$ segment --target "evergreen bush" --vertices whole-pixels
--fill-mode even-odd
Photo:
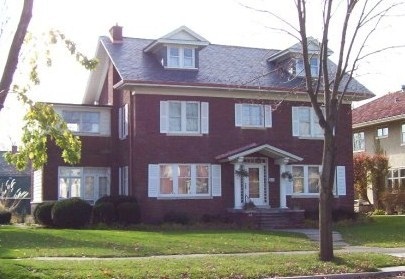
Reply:
[[[114,206],[115,205],[111,202],[99,202],[94,205],[93,210],[93,223],[96,224],[101,223],[110,224],[116,221],[116,214]]]
[[[87,225],[90,221],[92,210],[92,206],[84,200],[75,197],[75,198],[66,199],[57,201],[52,209],[52,220],[55,226],[62,228],[81,228]]]
[[[129,224],[134,224],[139,223],[139,209],[137,203],[131,202],[121,202],[117,207],[118,222],[122,224],[128,225]]]
[[[0,224],[9,224],[11,220],[11,212],[7,211],[3,210],[5,211],[0,211]]]
[[[49,226],[53,226],[52,217],[52,209],[55,203],[56,202],[45,202],[38,204],[35,208],[33,215],[35,222],[35,223],[43,225],[49,227]]]

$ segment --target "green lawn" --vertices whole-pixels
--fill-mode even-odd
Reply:
[[[336,259],[328,263],[320,262],[316,252],[305,254],[271,254],[265,252],[317,250],[318,246],[302,235],[290,233],[224,229],[196,230],[164,229],[116,230],[65,230],[30,227],[0,226],[0,278],[32,279],[61,278],[115,278],[119,279],[136,278],[233,278],[262,278],[266,277],[374,271],[381,267],[399,265],[405,265],[405,259],[385,255],[358,253],[349,254],[342,251],[335,251]],[[373,222],[346,226],[342,225],[336,228],[344,235],[344,240],[354,244],[387,247],[405,247],[405,216],[377,216],[372,218]],[[37,260],[31,258],[40,256],[58,257],[82,257],[82,260],[72,259]],[[107,257],[136,257],[128,259],[102,259]],[[235,255],[235,253],[249,253],[264,252],[263,254],[255,254]],[[188,257],[169,255],[186,255],[188,254],[201,254]],[[85,259],[90,257],[97,257],[101,259]],[[167,257],[146,257],[159,255]]]
[[[154,258],[130,260],[49,261],[27,260],[0,260],[0,278],[28,279],[37,278],[87,278],[118,278],[122,279],[131,278],[163,278],[167,279],[190,278],[196,279],[203,278],[239,278],[248,279],[281,276],[324,274],[369,271],[374,271],[380,267],[405,264],[405,260],[383,255],[367,254],[340,254],[333,262],[325,263],[318,260],[317,255],[314,253],[307,255],[260,255],[230,256],[203,256],[188,258]]]
[[[405,216],[371,216],[371,222],[360,224],[341,225],[336,228],[342,235],[345,241],[353,245],[357,245],[379,247],[405,247]]]
[[[144,231],[114,230],[69,230],[36,228],[32,227],[22,228],[11,226],[2,226],[0,230],[0,258],[20,258],[46,256],[54,257],[59,256],[75,257],[79,256],[94,257],[130,257],[161,255],[192,254],[210,254],[284,251],[307,250],[316,250],[317,246],[302,235],[298,234],[275,232],[227,230],[179,230],[157,231],[152,230]]]

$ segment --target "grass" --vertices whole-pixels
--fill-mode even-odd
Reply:
[[[257,278],[304,275],[375,271],[379,268],[387,266],[405,265],[405,259],[385,255],[369,253],[349,253],[342,251],[335,251],[335,260],[331,262],[320,262],[316,251],[304,254],[293,253],[287,254],[266,252],[318,250],[318,246],[300,234],[277,232],[268,232],[248,230],[242,231],[226,229],[194,230],[167,229],[111,230],[63,230],[32,227],[0,226],[0,278],[32,279],[63,278],[115,278],[119,279],[136,278],[226,278],[230,279],[243,278]],[[388,247],[404,247],[405,216],[373,216],[372,222],[346,225],[341,224],[336,228],[344,235],[344,240],[357,245]],[[40,256],[57,257],[82,257],[82,259],[66,259],[40,260],[31,258]],[[106,257],[135,257],[126,259],[106,259]],[[101,259],[88,259],[95,256]],[[147,257],[160,255],[163,257]],[[175,255],[189,255],[189,257]],[[243,255],[235,253],[247,253]]]
[[[193,254],[214,254],[283,251],[310,250],[316,250],[317,246],[303,235],[290,233],[254,231],[222,230],[197,230],[193,231],[183,230],[153,231],[155,230],[141,231],[117,230],[71,230],[49,229],[31,227],[23,228],[12,226],[2,226],[0,230],[0,258],[17,258],[40,257],[46,256],[51,257],[83,257],[132,257],[162,255]]]
[[[353,224],[340,225],[336,228],[342,235],[344,240],[352,245],[356,245],[376,247],[405,247],[405,216],[372,216],[371,221],[353,225]]]
[[[81,261],[73,260],[68,262],[64,261],[12,260],[1,260],[0,278],[30,279],[35,278],[121,278],[203,278],[259,278],[279,276],[305,275],[373,271],[380,267],[405,264],[405,259],[400,259],[385,255],[369,254],[341,254],[332,262],[323,263],[319,261],[316,254],[300,255],[280,255],[268,254],[270,255],[218,256],[206,256],[179,258],[142,258],[134,260],[97,260]]]

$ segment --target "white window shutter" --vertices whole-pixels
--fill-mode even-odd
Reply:
[[[168,129],[168,102],[164,101],[160,101],[160,133],[167,133]]]
[[[265,119],[264,124],[265,122],[265,127],[272,127],[272,113],[271,106],[269,105],[265,105],[264,108],[264,113]]]
[[[123,123],[124,122],[123,132],[123,136],[125,139],[128,135],[129,123],[129,113],[128,104],[125,104],[123,108],[124,110],[123,115],[124,119]]]
[[[211,178],[212,192],[212,196],[221,196],[221,165],[211,165]]]
[[[118,113],[118,133],[119,139],[120,139],[124,138],[122,136],[123,127],[122,126],[123,123],[122,122],[122,107],[120,107]]]
[[[242,125],[242,104],[235,104],[235,126],[237,127],[241,127]]]
[[[337,192],[339,196],[345,196],[346,194],[346,179],[345,166],[337,166],[336,169],[336,184]]]
[[[156,197],[158,196],[159,180],[159,165],[151,164],[149,164],[148,167],[148,197]]]
[[[122,169],[120,166],[118,170],[119,170],[119,195],[122,195],[123,193],[123,186],[122,173]]]
[[[209,103],[207,102],[202,102],[201,105],[201,133],[204,134],[208,134],[209,132]]]
[[[299,136],[299,107],[292,107],[292,128],[293,136]]]

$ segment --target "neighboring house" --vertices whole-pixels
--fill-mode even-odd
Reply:
[[[0,184],[4,187],[14,181],[14,189],[13,194],[19,189],[22,191],[26,191],[30,194],[19,204],[17,211],[23,213],[28,213],[29,215],[31,209],[30,205],[31,193],[31,170],[19,171],[15,169],[15,167],[9,164],[5,161],[4,154],[8,151],[0,151]],[[17,152],[16,146],[13,146],[13,152]]]
[[[375,153],[376,148],[381,148],[388,157],[390,170],[388,177],[389,186],[405,185],[405,86],[402,90],[394,93],[390,93],[383,96],[361,106],[353,110],[352,114],[353,122],[353,148],[354,154],[361,152],[366,152],[371,154]]]
[[[299,43],[283,51],[211,44],[204,38],[184,26],[156,40],[122,37],[122,27],[115,26],[110,29],[111,37],[100,37],[96,53],[99,63],[97,69],[91,73],[82,105],[54,104],[55,109],[63,116],[71,130],[80,135],[83,143],[81,164],[74,166],[67,166],[59,156],[60,152],[54,145],[49,145],[49,162],[44,168],[35,172],[33,203],[78,196],[92,203],[103,195],[133,195],[140,203],[142,222],[160,222],[168,212],[182,212],[196,219],[205,214],[216,215],[242,211],[243,205],[250,201],[261,209],[282,208],[316,210],[318,204],[323,138],[317,119],[304,88],[303,69]],[[346,100],[341,108],[337,130],[337,174],[334,192],[334,207],[353,211],[351,112],[351,100],[361,100],[373,95],[363,86],[353,79],[349,86]],[[311,64],[314,77],[318,73],[317,42],[311,38],[310,48],[313,53]],[[289,172],[293,176],[291,180],[283,178]],[[244,176],[239,171],[242,166]]]

